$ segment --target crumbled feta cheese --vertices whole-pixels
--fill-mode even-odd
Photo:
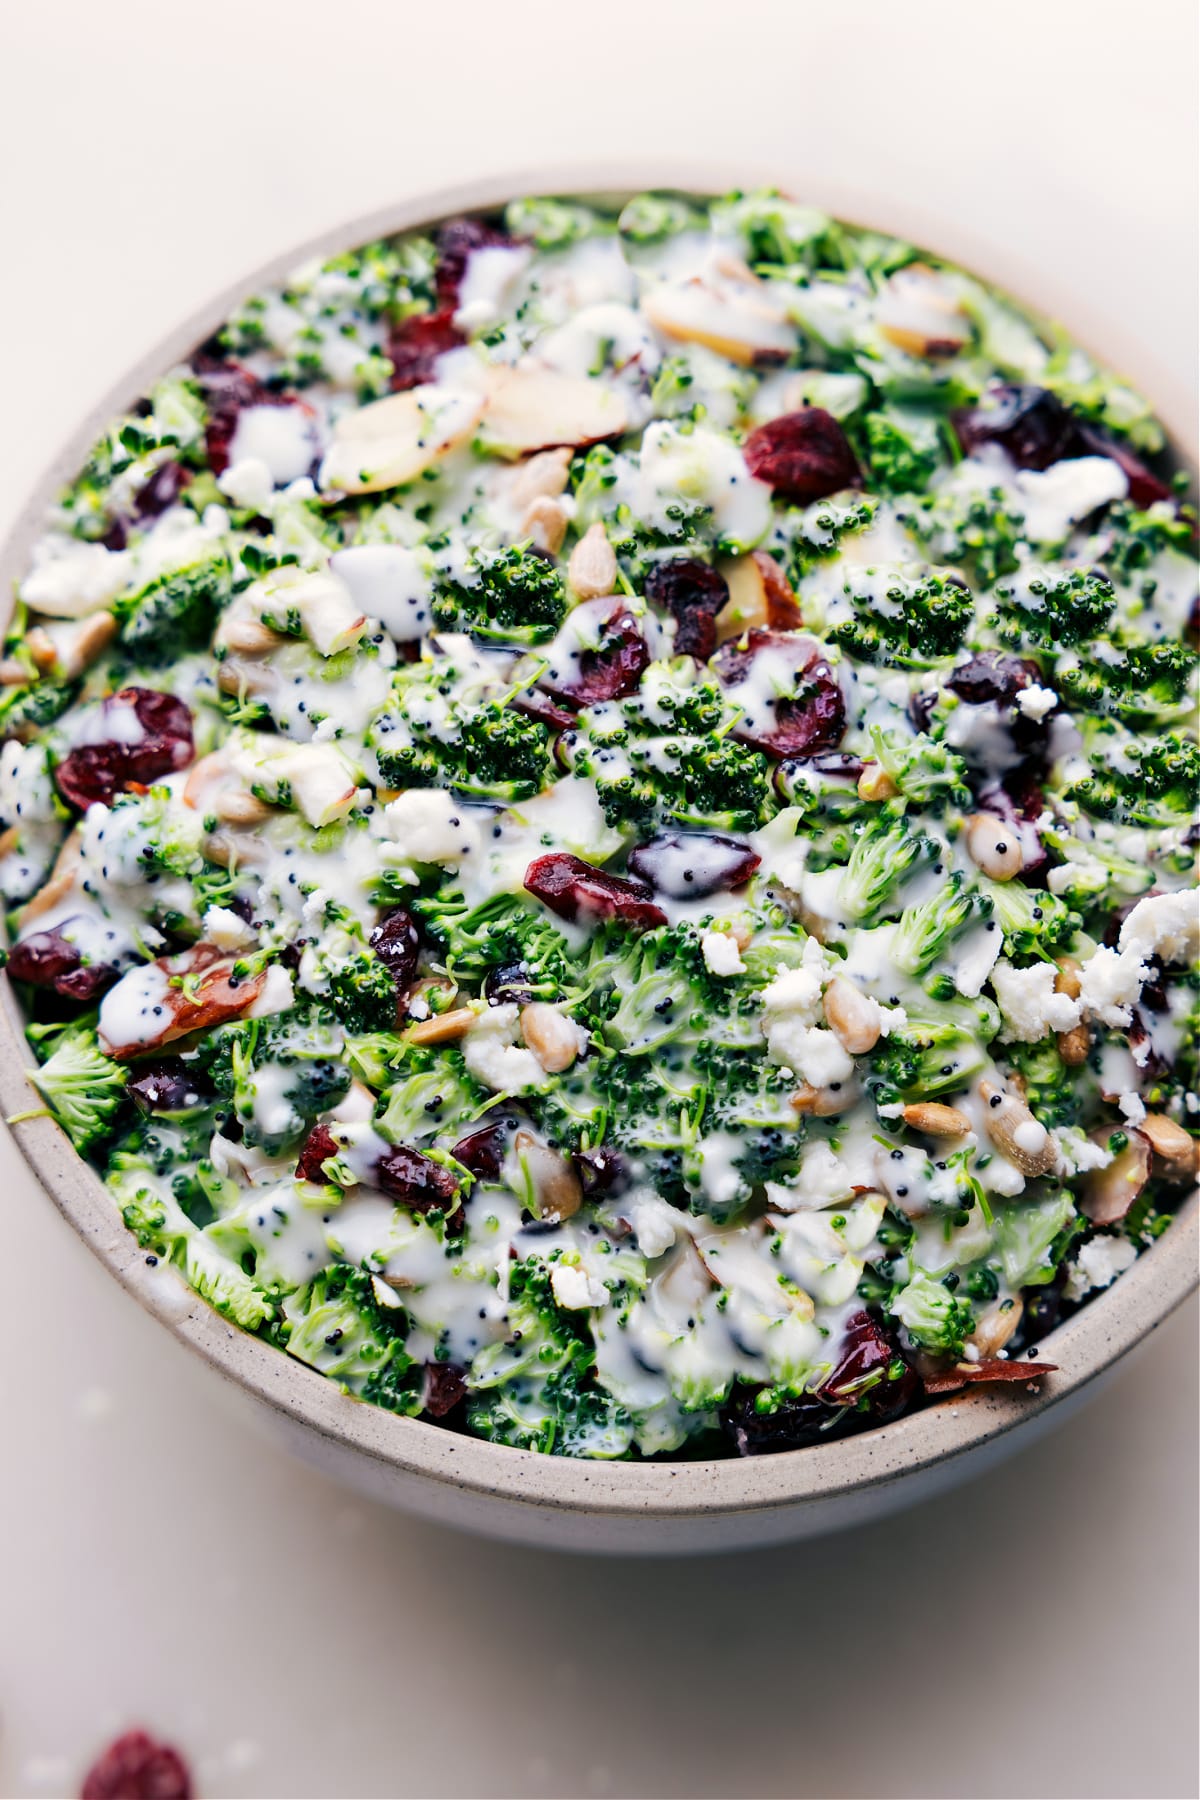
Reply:
[[[682,1226],[680,1213],[651,1188],[643,1187],[634,1189],[621,1203],[621,1210],[632,1228],[639,1252],[648,1259],[656,1259],[672,1247]]]
[[[701,947],[705,965],[711,973],[720,976],[729,976],[745,973],[745,967],[737,943],[729,932],[710,931],[702,934]]]
[[[515,1093],[543,1085],[546,1079],[546,1070],[532,1050],[515,1044],[520,1009],[514,1004],[505,1004],[482,1012],[462,1042],[464,1061],[469,1073],[494,1092]]]
[[[205,940],[223,950],[234,951],[251,946],[256,942],[255,934],[245,920],[230,909],[219,906],[211,906],[204,915],[203,922]]]
[[[1073,1301],[1081,1299],[1089,1292],[1107,1287],[1137,1260],[1137,1248],[1125,1237],[1097,1236],[1081,1247],[1068,1270],[1065,1292],[1066,1297]]]
[[[1100,945],[1081,967],[1079,1005],[1082,1015],[1112,1027],[1127,1026],[1132,1022],[1132,1009],[1150,972],[1137,950],[1116,950]]]
[[[258,513],[265,512],[273,497],[274,487],[270,470],[265,462],[256,457],[246,457],[228,467],[218,479],[217,484],[221,492],[231,500],[236,507],[250,509]]]
[[[1017,502],[1024,514],[1025,532],[1032,542],[1057,545],[1066,539],[1072,527],[1103,505],[1125,497],[1128,491],[1128,479],[1115,461],[1105,457],[1090,456],[1061,461],[1042,471],[1020,470],[1014,480]]]
[[[285,1012],[291,1009],[295,1002],[292,978],[287,969],[278,964],[270,964],[266,971],[266,980],[263,988],[254,1002],[248,1009],[245,1016],[252,1019],[259,1019]]]
[[[413,862],[454,866],[478,849],[478,827],[466,813],[464,807],[443,788],[411,789],[389,803],[383,808],[382,823],[387,833],[400,847],[407,859]]]
[[[799,1169],[788,1185],[768,1181],[766,1185],[767,1202],[772,1208],[785,1212],[820,1209],[852,1197],[856,1185],[851,1171],[825,1139],[818,1139],[806,1144]]]
[[[1200,946],[1200,890],[1193,888],[1172,893],[1152,895],[1138,902],[1122,924],[1118,942],[1121,950],[1135,953],[1142,958],[1156,958],[1168,963],[1185,963],[1194,959]]]
[[[802,1080],[814,1088],[826,1088],[849,1080],[854,1072],[854,1062],[833,1032],[823,1028],[807,1026],[795,1015],[784,1015],[771,1024],[767,1033],[768,1050],[772,1061],[789,1068]]]
[[[1068,996],[1054,992],[1057,968],[1051,963],[1038,963],[1026,969],[1019,969],[1009,962],[1002,960],[996,963],[991,978],[1003,1021],[1000,1037],[1002,1042],[1039,1042],[1051,1032],[1068,1031],[1080,1021],[1079,1003]]]
[[[551,1269],[551,1285],[556,1303],[567,1310],[583,1310],[604,1305],[608,1298],[608,1291],[604,1284],[592,1276],[580,1265],[557,1261]]]
[[[1057,695],[1053,690],[1034,683],[1018,691],[1016,698],[1016,704],[1020,712],[1027,718],[1039,721],[1052,711],[1057,702]]]
[[[1082,1173],[1105,1167],[1113,1160],[1113,1152],[1105,1145],[1094,1141],[1079,1127],[1063,1127],[1051,1132],[1059,1152],[1060,1171],[1068,1175]]]
[[[126,586],[134,572],[133,556],[129,551],[112,551],[100,544],[84,544],[54,540],[48,554],[38,555],[33,569],[20,585],[20,596],[29,606],[42,613],[57,618],[81,618],[102,608]]]
[[[1146,1108],[1141,1098],[1136,1092],[1130,1091],[1120,1095],[1118,1099],[1118,1106],[1127,1123],[1134,1127],[1140,1125],[1146,1116]]]
[[[258,462],[265,468],[272,486],[283,486],[308,474],[318,454],[315,413],[304,403],[270,404],[251,406],[240,411],[229,452],[233,467],[246,461]]]

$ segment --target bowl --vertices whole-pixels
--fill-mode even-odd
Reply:
[[[746,1460],[610,1463],[543,1456],[472,1439],[356,1401],[318,1373],[224,1321],[168,1266],[149,1266],[100,1179],[49,1118],[33,1118],[11,1127],[17,1145],[62,1214],[122,1287],[237,1391],[245,1408],[298,1457],[368,1496],[452,1526],[537,1546],[610,1553],[687,1553],[763,1546],[854,1525],[930,1495],[982,1470],[1052,1425],[1096,1390],[1119,1359],[1134,1351],[1197,1285],[1200,1192],[1189,1197],[1171,1227],[1115,1284],[1044,1339],[1043,1354],[1058,1367],[1033,1393],[988,1386],[965,1390],[883,1427],[816,1447]],[[432,194],[348,223],[276,258],[204,307],[139,363],[91,412],[34,489],[0,555],[0,582],[10,594],[51,499],[83,459],[102,427],[209,336],[243,297],[284,275],[299,263],[383,235],[430,226],[457,213],[495,206],[524,191],[624,198],[648,185],[709,195],[729,186],[729,172],[673,169],[519,173]],[[0,994],[0,1100],[7,1116],[36,1102],[23,1074],[30,1060],[12,987],[6,981]],[[1187,435],[1186,399],[1169,395],[1156,405],[1181,463]],[[1017,285],[961,244],[946,250],[1001,287]],[[938,235],[906,215],[892,226],[933,247]],[[858,212],[844,197],[816,193],[842,216]]]

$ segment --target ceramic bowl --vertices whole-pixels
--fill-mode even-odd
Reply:
[[[994,1387],[963,1391],[885,1427],[826,1445],[755,1459],[672,1463],[611,1463],[544,1457],[475,1440],[357,1402],[314,1371],[231,1325],[195,1295],[173,1269],[149,1267],[99,1178],[55,1124],[43,1117],[13,1127],[15,1142],[64,1216],[124,1289],[240,1392],[250,1410],[296,1454],[368,1496],[455,1526],[534,1545],[585,1551],[675,1553],[759,1546],[853,1525],[951,1485],[1049,1428],[1094,1390],[1118,1359],[1137,1348],[1197,1284],[1198,1195],[1193,1194],[1168,1232],[1109,1290],[1046,1337],[1041,1354],[1059,1367],[1032,1393]],[[52,497],[79,466],[100,430],[215,330],[239,301],[310,258],[535,191],[621,197],[654,185],[706,195],[755,180],[744,171],[677,169],[526,172],[434,194],[346,224],[270,262],[206,305],[133,369],[84,421],[34,490],[0,556],[0,593],[11,594]],[[11,986],[3,981],[0,990],[0,1101],[7,1116],[37,1103],[23,1073],[31,1061]],[[969,244],[940,242],[937,221],[922,221],[909,210],[871,222],[937,248],[1003,287],[1020,288],[1012,269],[982,266]],[[844,216],[869,218],[870,203],[797,180],[792,189]],[[1151,396],[1178,445],[1188,440],[1183,397]]]

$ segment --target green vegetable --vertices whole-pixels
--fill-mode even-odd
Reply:
[[[42,1096],[53,1115],[82,1154],[94,1149],[110,1135],[124,1104],[127,1070],[100,1050],[95,1029],[77,1025],[58,1036],[53,1051],[38,1069],[29,1072],[29,1080]]]

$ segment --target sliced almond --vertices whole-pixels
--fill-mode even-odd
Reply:
[[[881,335],[908,354],[925,359],[953,357],[963,350],[971,338],[971,326],[956,294],[945,276],[924,264],[914,264],[896,272],[887,282],[879,299],[876,315]]]
[[[426,385],[388,396],[342,416],[335,425],[333,441],[320,471],[322,489],[348,494],[380,491],[412,482],[456,447],[469,439],[483,416],[486,397],[476,392]]]
[[[271,664],[252,661],[241,656],[229,655],[218,664],[217,686],[226,695],[255,697],[276,692],[281,684],[278,672]]]
[[[451,1042],[463,1037],[471,1029],[478,1015],[474,1009],[468,1006],[455,1009],[418,1022],[409,1027],[405,1033],[406,1041],[424,1045]]]
[[[1138,1128],[1149,1141],[1154,1154],[1165,1166],[1165,1172],[1175,1179],[1182,1179],[1196,1172],[1200,1151],[1200,1143],[1188,1133],[1186,1129],[1168,1116],[1160,1113],[1147,1113]]]
[[[628,424],[627,406],[619,391],[597,380],[565,375],[533,364],[493,365],[486,373],[487,400],[480,441],[496,454],[512,457],[555,446],[582,447],[624,433]]]
[[[63,901],[76,885],[82,856],[82,827],[76,827],[69,834],[60,848],[49,877],[42,887],[19,912],[19,924],[22,932],[30,920],[44,915]]]
[[[171,1042],[244,1015],[259,998],[267,984],[266,970],[252,976],[238,976],[236,959],[216,953],[212,945],[201,943],[184,953],[131,969],[103,1000],[99,1024],[100,1041],[108,1054],[121,1061],[150,1053]],[[131,1011],[136,1018],[144,1014],[154,970],[159,972],[158,989],[152,995],[161,1012],[162,1024],[154,1036],[128,1043],[115,1035],[115,1026]],[[122,1009],[121,991],[127,982],[133,984],[139,1004]]]
[[[1097,1225],[1105,1226],[1117,1223],[1124,1218],[1145,1187],[1151,1172],[1151,1140],[1140,1130],[1125,1128],[1126,1144],[1105,1167],[1087,1172],[1081,1185],[1080,1207],[1087,1218]],[[1091,1140],[1106,1147],[1117,1128],[1101,1127],[1089,1133]]]
[[[817,1117],[836,1116],[850,1109],[858,1100],[861,1092],[856,1081],[848,1081],[835,1088],[816,1089],[804,1082],[790,1098],[789,1104],[799,1115]]]
[[[1082,981],[1082,965],[1074,958],[1067,956],[1057,958],[1057,974],[1055,980],[1055,991],[1076,1000],[1080,996]]]
[[[589,600],[603,597],[612,593],[617,577],[617,560],[603,525],[598,522],[593,524],[575,546],[568,562],[567,577],[570,588],[580,600]]]
[[[561,548],[566,534],[568,520],[566,511],[557,499],[547,496],[542,496],[534,500],[528,508],[521,523],[520,532],[522,537],[529,537],[535,547],[552,556],[556,556]]]
[[[118,626],[115,616],[107,610],[101,610],[74,624],[58,628],[54,634],[56,646],[58,671],[66,679],[71,680],[86,672],[117,636]]]
[[[972,1129],[970,1119],[957,1108],[947,1104],[932,1102],[908,1104],[903,1109],[904,1122],[912,1129],[933,1137],[946,1138],[957,1138],[967,1135]]]
[[[0,686],[24,686],[29,684],[32,678],[30,670],[25,663],[16,658],[4,658],[0,663]]]
[[[520,1016],[521,1035],[528,1048],[532,1050],[547,1073],[559,1073],[572,1066],[581,1051],[580,1031],[567,1014],[554,1005],[536,1001],[523,1006]]]
[[[1012,1338],[1023,1316],[1023,1302],[1018,1296],[995,1300],[983,1313],[965,1342],[977,1350],[981,1359],[995,1356]]]
[[[513,470],[508,492],[515,509],[528,508],[535,500],[543,497],[556,498],[564,492],[568,483],[571,452],[569,448],[563,447],[539,452],[520,464]]]
[[[966,847],[971,858],[986,876],[998,882],[1011,880],[1020,873],[1023,863],[1023,856],[1017,832],[993,814],[982,812],[971,815],[966,824]]]
[[[249,827],[261,823],[272,815],[272,807],[251,793],[236,788],[225,791],[218,795],[213,804],[212,811],[216,818],[227,824]]]
[[[56,666],[58,659],[57,649],[47,630],[41,626],[35,626],[26,631],[24,638],[24,646],[39,673],[44,675],[50,673]]]
[[[823,1002],[826,1022],[849,1055],[856,1056],[866,1054],[876,1045],[880,1036],[880,1019],[878,1006],[851,982],[841,977],[835,977],[826,986]]]
[[[579,1176],[569,1162],[550,1146],[542,1142],[525,1129],[517,1131],[513,1141],[514,1150],[532,1185],[532,1209],[539,1220],[546,1222],[561,1222],[579,1211],[583,1198]]]
[[[748,270],[741,269],[731,278],[728,274],[709,280],[697,277],[681,282],[663,282],[644,295],[642,313],[658,332],[677,341],[698,343],[737,363],[748,366],[759,358],[784,358],[796,350],[797,334],[771,290]]]
[[[783,630],[797,629],[802,623],[801,612],[794,593],[780,564],[766,552],[756,550],[746,555],[719,561],[717,567],[729,587],[729,599],[717,615],[715,623],[718,644],[740,636],[747,630],[761,627]]]

